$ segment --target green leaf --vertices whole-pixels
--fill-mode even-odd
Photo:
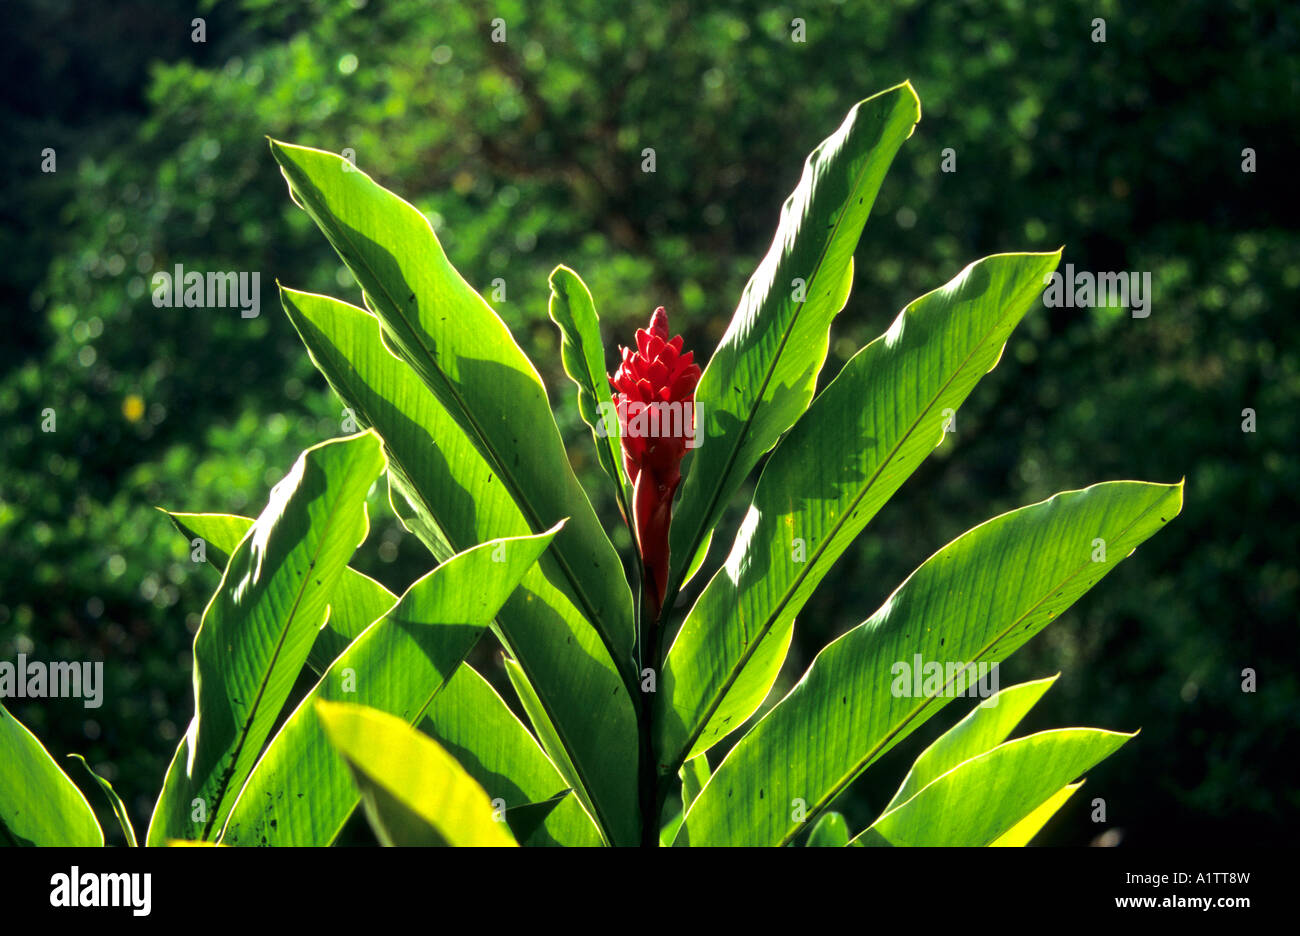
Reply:
[[[318,631],[327,619],[331,594],[369,528],[364,498],[385,465],[379,438],[370,432],[309,447],[272,491],[268,505],[232,553],[218,589],[206,609],[194,644],[196,712],[168,770],[145,842],[152,846],[172,838],[212,840],[218,835],[307,658]]]
[[[388,490],[390,506],[404,528],[419,538],[440,562],[456,553],[439,523],[430,511],[430,506],[408,480],[396,472],[390,459],[390,469],[388,473]]]
[[[281,290],[285,308],[318,367],[361,424],[374,427],[383,437],[393,484],[407,504],[406,516],[416,512],[424,521],[415,529],[436,530],[452,548],[465,549],[495,537],[532,534],[528,521],[467,436],[411,371],[382,345],[378,321],[366,311],[329,298]],[[628,687],[631,673],[621,673],[586,616],[571,579],[555,559],[560,538],[529,573],[498,616],[498,634],[523,667],[576,770],[585,800],[596,804],[595,817],[618,844],[636,844],[640,841],[636,789],[637,739],[636,714]],[[628,589],[617,558],[597,571]],[[438,540],[425,540],[436,553]]]
[[[68,756],[78,760],[87,772],[96,782],[108,800],[125,838],[128,847],[138,847],[135,832],[124,804],[110,783],[93,770],[83,756],[79,754],[71,754]]]
[[[801,828],[792,817],[792,801],[804,800],[807,820],[815,819],[857,776],[962,690],[980,691],[969,667],[1000,662],[1063,612],[1133,550],[1181,510],[1182,486],[1122,481],[1096,485],[998,516],[962,535],[922,564],[872,617],[823,649],[795,688],[731,749],[689,811],[676,844],[787,844]],[[939,664],[943,672],[916,685],[907,671],[917,664]]]
[[[1083,784],[1083,780],[1063,787],[1037,807],[1010,830],[991,843],[991,847],[1022,847],[1027,845],[1046,823],[1073,795]]]
[[[808,847],[842,847],[849,844],[849,833],[847,823],[843,815],[837,812],[824,812],[810,833],[807,843]]]
[[[414,207],[335,154],[271,141],[271,149],[298,203],[308,212],[359,282],[384,328],[385,344],[408,363],[474,447],[523,514],[528,530],[494,530],[492,536],[538,533],[567,517],[570,521],[554,546],[554,555],[585,618],[595,627],[618,666],[631,665],[634,636],[631,594],[616,553],[568,461],[541,378],[497,314],[459,274],[446,255],[426,218]]]
[[[507,657],[504,662],[507,674],[520,699],[522,705],[539,738],[543,748],[562,777],[572,788],[586,811],[594,815],[599,815],[597,807],[582,781],[582,776],[565,746],[562,742],[546,708],[518,662]]]
[[[984,700],[956,725],[940,737],[918,757],[897,792],[882,812],[888,812],[909,799],[925,786],[960,763],[984,753],[1005,740],[1028,712],[1054,683],[1058,676],[1016,685],[1000,691]]]
[[[799,184],[784,204],[773,243],[747,285],[731,323],[703,374],[696,392],[702,442],[683,466],[685,478],[674,513],[670,539],[674,582],[679,582],[734,492],[762,456],[807,408],[827,353],[829,323],[846,303],[852,280],[853,254],[878,190],[895,155],[920,118],[920,104],[910,84],[905,83],[856,104],[838,129],[809,155]]]
[[[516,830],[516,821],[511,812],[518,813],[518,808],[507,812],[507,819],[520,845],[527,847],[597,847],[605,844],[598,828],[573,791],[568,791],[561,796],[557,804],[547,813],[544,821],[523,832]]]
[[[530,733],[492,686],[468,662],[457,668],[446,685],[435,697],[423,729],[438,741],[493,798],[505,801],[508,822],[521,845],[552,845],[583,846],[604,844],[601,834],[574,794],[564,797],[569,802],[552,802],[558,794],[568,793],[570,787]],[[518,824],[518,807],[549,803],[548,809],[523,831]]]
[[[994,843],[1043,805],[1059,798],[1064,786],[1090,769],[1136,735],[1084,728],[1050,730],[1009,741],[951,768],[901,804],[884,813],[869,829],[888,843],[897,846],[986,846]]]
[[[1015,325],[1037,301],[1044,279],[1060,261],[1058,253],[995,255],[968,266],[952,282],[908,304],[887,332],[853,357],[778,446],[765,467],[729,558],[698,598],[668,654],[658,699],[661,760],[671,765],[707,749],[746,721],[767,696],[784,660],[796,616],[840,555],[943,437],[944,422],[995,364]]]
[[[398,717],[359,705],[320,701],[315,704],[319,720],[330,742],[347,762],[371,825],[383,845],[512,846],[516,844],[505,822],[493,819],[493,808],[486,793],[442,747]]]
[[[524,803],[508,808],[504,807],[501,800],[493,797],[492,804],[497,815],[502,815],[518,843],[534,835],[551,813],[559,806],[569,793],[565,790],[544,801]],[[477,781],[472,772],[468,770],[466,772]]]
[[[318,721],[316,701],[347,701],[400,717],[409,725],[420,724],[440,691],[524,576],[554,539],[556,528],[539,536],[491,541],[450,559],[414,583],[390,612],[371,625],[339,656],[275,735],[238,798],[220,840],[223,844],[328,845],[334,841],[357,804],[357,796],[342,762],[335,756]]]
[[[608,424],[598,405],[602,402],[613,404],[613,396],[609,386],[598,318],[590,292],[577,273],[561,264],[550,275],[551,296],[548,313],[561,332],[563,367],[578,389],[578,408],[583,421],[591,428],[599,464],[615,486],[619,508],[625,520],[631,524],[630,500],[632,489],[624,467],[616,430],[617,423]]]
[[[503,799],[508,810],[523,804],[546,802],[569,787],[536,740],[487,680],[467,663],[457,668],[429,708],[423,728],[457,759],[493,799]]]
[[[691,804],[707,782],[710,776],[710,767],[706,754],[701,754],[684,763],[679,772],[682,785],[681,795],[682,795],[683,814],[689,809]]]
[[[659,843],[661,847],[666,847],[670,846],[681,824],[683,817],[683,813],[679,811],[674,813],[673,817],[663,824],[660,830],[659,837]]]
[[[102,831],[92,809],[77,786],[58,765],[35,736],[0,704],[0,846],[102,846],[104,842]]]
[[[345,648],[368,626],[388,611],[397,602],[397,597],[376,580],[348,566],[331,596],[329,618],[318,634],[309,654],[308,663],[316,673],[323,673]],[[204,539],[206,560],[222,574],[225,570],[230,555],[255,521],[242,516],[214,513],[183,513],[164,510],[177,528],[192,544],[195,538]]]
[[[175,512],[161,508],[156,508],[167,516],[175,527],[190,544],[192,559],[196,549],[202,548],[202,557],[220,573],[224,572],[230,555],[254,523],[253,519],[237,515],[218,513],[197,513]],[[195,540],[203,540],[201,544]]]
[[[683,574],[681,586],[683,588],[692,581],[704,564],[711,546],[715,530],[711,528],[705,536],[696,553],[695,557],[688,566]]]

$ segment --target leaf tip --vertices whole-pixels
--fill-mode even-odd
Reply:
[[[910,95],[916,114],[916,121],[920,121],[922,108],[920,97],[911,81],[909,77],[903,81],[899,87],[906,90]]]

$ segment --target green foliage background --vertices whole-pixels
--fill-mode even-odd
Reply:
[[[1188,480],[1179,522],[1004,668],[1002,684],[1064,671],[1024,727],[1084,723],[1143,733],[1123,754],[1103,763],[1039,841],[1085,845],[1110,828],[1128,845],[1289,842],[1300,802],[1286,756],[1300,699],[1296,673],[1297,539],[1300,235],[1294,219],[1300,8],[1283,2],[1081,3],[636,2],[460,3],[262,0],[195,6],[170,0],[15,0],[3,41],[0,270],[0,659],[105,660],[105,706],[93,711],[70,699],[10,706],[57,756],[79,751],[118,788],[139,826],[191,712],[190,642],[215,580],[155,508],[254,513],[301,448],[340,432],[340,412],[275,301],[274,282],[360,299],[347,273],[287,195],[264,135],[355,154],[358,165],[425,211],[463,275],[487,296],[499,277],[507,295],[496,307],[544,375],[575,465],[611,526],[618,516],[562,370],[556,328],[547,318],[548,272],[562,261],[580,272],[594,293],[609,354],[661,303],[702,359],[716,344],[809,151],[858,99],[910,77],[923,103],[922,121],[888,176],[858,251],[854,294],[836,324],[823,384],[910,301],[986,253],[1059,247],[1078,270],[1150,271],[1155,292],[1149,319],[1118,310],[1033,310],[944,443],[872,524],[802,614],[786,672],[795,677],[823,643],[864,619],[930,553],[986,516],[1100,479]],[[262,314],[153,307],[149,279],[179,262],[189,270],[261,271]],[[427,569],[431,559],[376,495],[358,564],[398,592]],[[858,829],[885,803],[916,752],[966,710],[954,705],[856,787],[846,810]],[[1107,799],[1108,825],[1088,820],[1094,796]],[[507,21],[507,43],[488,41],[493,18]],[[193,16],[206,18],[207,43],[190,41]],[[40,173],[43,148],[57,150],[58,172]],[[1258,671],[1258,692],[1241,692],[1242,668]],[[1257,151],[1258,172],[1241,172],[1243,147]],[[725,554],[735,517],[715,542],[713,562]],[[806,43],[789,40],[793,17],[806,20]],[[43,409],[57,411],[57,433],[40,432]],[[1107,42],[1090,41],[1094,17],[1106,18]],[[939,171],[944,147],[956,151],[957,172]],[[1241,432],[1244,407],[1257,411],[1257,432]],[[656,172],[641,172],[643,148],[656,149]]]

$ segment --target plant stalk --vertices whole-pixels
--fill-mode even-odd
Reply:
[[[638,603],[638,630],[640,646],[640,668],[636,676],[636,687],[640,697],[638,712],[639,751],[638,758],[638,787],[642,826],[641,847],[658,847],[659,792],[653,741],[653,693],[641,690],[642,674],[646,668],[654,669],[656,681],[658,676],[658,611],[652,590],[655,586],[648,570],[642,569]]]

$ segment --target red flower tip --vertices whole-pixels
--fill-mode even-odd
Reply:
[[[669,334],[667,313],[664,307],[661,306],[656,308],[652,314],[649,332],[658,336],[663,341],[668,341]]]
[[[611,382],[620,423],[624,464],[634,488],[633,527],[654,602],[653,613],[656,618],[664,598],[668,571],[668,533],[672,501],[681,478],[680,464],[688,444],[695,439],[694,405],[693,396],[701,374],[691,352],[682,353],[682,336],[670,337],[667,313],[662,306],[653,311],[648,329],[638,329],[635,334],[635,351],[621,346],[621,363]]]

